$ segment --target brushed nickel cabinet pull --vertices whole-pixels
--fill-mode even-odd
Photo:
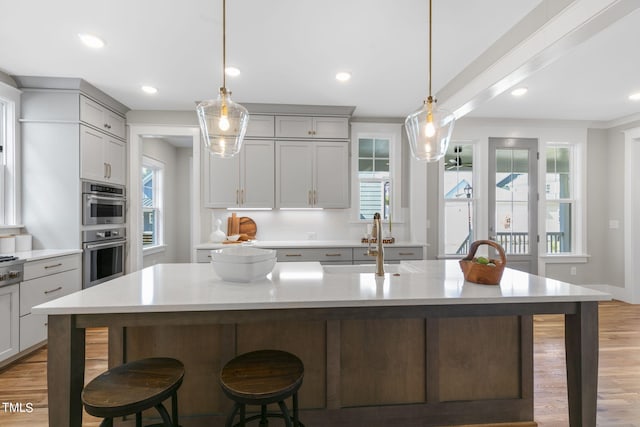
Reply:
[[[399,255],[404,256],[409,256],[416,255],[412,252],[399,252]]]
[[[340,253],[326,253],[325,256],[330,257],[339,257],[343,255]]]
[[[301,254],[285,254],[286,257],[300,257],[303,255]]]
[[[53,268],[57,267],[62,266],[62,263],[58,263],[56,264],[50,265],[43,267],[46,269]]]
[[[55,292],[56,292],[62,289],[62,286],[58,286],[57,288],[49,290],[44,291],[44,294],[49,294]]]

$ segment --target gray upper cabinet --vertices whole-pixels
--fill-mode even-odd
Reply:
[[[272,138],[274,135],[274,127],[275,117],[268,115],[258,115],[250,114],[250,117],[246,134],[246,137],[251,138]]]
[[[274,142],[269,140],[249,140],[244,143],[240,154],[230,159],[216,157],[209,154],[205,161],[205,195],[204,206],[211,208],[232,208],[236,207],[251,208],[274,208]]]
[[[348,118],[342,117],[321,117],[299,116],[275,116],[275,134],[276,138],[308,138],[331,139],[349,139],[349,123]]]
[[[276,141],[276,208],[349,208],[349,166],[348,141],[320,141],[312,143],[308,141]]]
[[[108,134],[115,136],[124,140],[125,138],[125,118],[100,104],[90,99],[83,95],[80,95],[80,120],[85,123],[98,129]]]

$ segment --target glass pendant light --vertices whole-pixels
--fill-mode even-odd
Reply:
[[[226,90],[226,79],[225,75],[226,63],[226,0],[223,0],[223,65],[222,69],[223,83],[216,100],[206,100],[199,103],[196,109],[205,146],[213,155],[224,158],[232,157],[240,152],[249,121],[249,115],[247,109],[231,100],[231,92]]]
[[[422,107],[417,110],[408,116],[405,121],[405,126],[413,157],[417,160],[422,161],[434,162],[440,160],[446,153],[451,137],[455,120],[454,116],[448,112],[437,107],[437,100],[432,95],[431,88],[432,64],[432,0],[429,0],[429,67],[428,86],[429,94]]]

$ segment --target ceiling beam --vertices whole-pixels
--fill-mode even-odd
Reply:
[[[529,77],[546,66],[560,58],[571,49],[592,37],[640,7],[640,2],[636,0],[543,0],[539,5],[438,92],[439,103],[441,107],[453,113],[456,118],[460,118]]]

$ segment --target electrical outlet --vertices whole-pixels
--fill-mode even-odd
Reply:
[[[572,275],[576,275],[577,273],[577,268],[574,266],[573,265],[570,269],[570,274]]]

